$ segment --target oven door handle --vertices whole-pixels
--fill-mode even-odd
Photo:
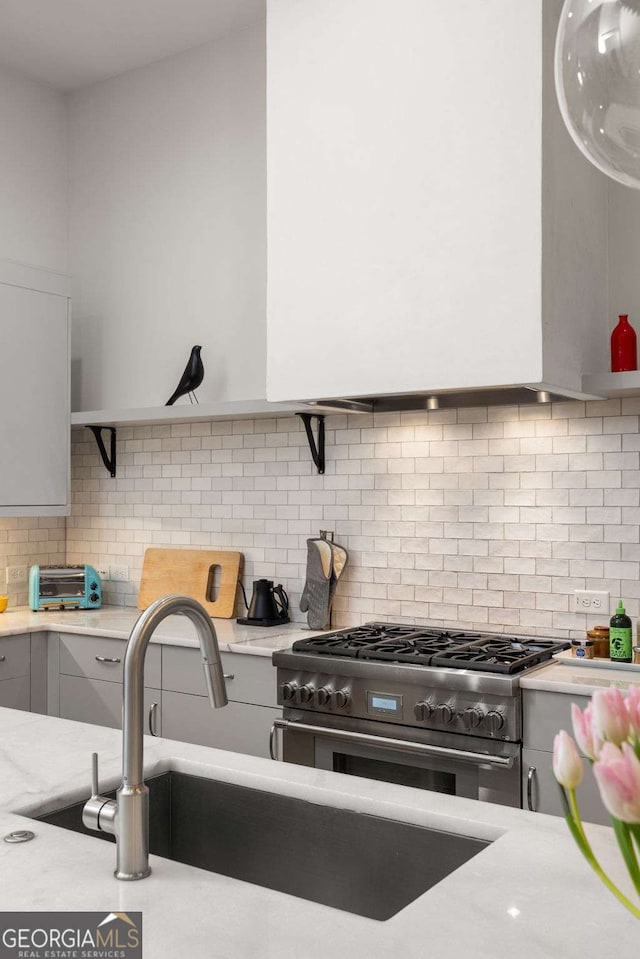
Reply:
[[[415,755],[424,755],[450,759],[479,766],[492,766],[511,770],[514,764],[514,757],[491,756],[481,753],[395,739],[379,736],[319,726],[281,719],[275,719],[272,726],[270,738],[270,754],[272,759],[279,759],[276,738],[278,729],[298,731],[358,744],[367,744],[381,748],[385,747]]]

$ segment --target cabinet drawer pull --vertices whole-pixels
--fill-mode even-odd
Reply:
[[[231,673],[227,674],[223,674],[225,680],[232,680],[235,678],[235,674]]]
[[[114,658],[106,657],[99,655],[95,656],[96,661],[104,663],[115,664],[119,664],[122,660],[119,658]]]
[[[151,736],[158,736],[157,731],[156,720],[158,704],[157,702],[153,702],[150,707],[149,712],[148,722],[149,732]]]
[[[6,658],[5,655],[0,655],[0,662],[4,662]]]
[[[527,777],[527,806],[529,811],[534,812],[538,811],[534,808],[533,801],[533,784],[536,772],[537,771],[535,766],[529,766]]]

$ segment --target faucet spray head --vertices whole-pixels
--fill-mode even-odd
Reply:
[[[203,660],[203,666],[210,703],[212,708],[224,707],[228,704],[228,700],[222,667],[215,663],[210,663],[206,657]]]

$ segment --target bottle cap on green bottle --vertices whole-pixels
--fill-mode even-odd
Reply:
[[[620,599],[617,606],[616,611],[616,615],[624,615],[626,614],[626,610],[623,604],[623,601]]]

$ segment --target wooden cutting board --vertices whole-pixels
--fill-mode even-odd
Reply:
[[[235,551],[168,548],[148,548],[145,552],[142,575],[137,604],[139,609],[144,609],[159,598],[169,594],[179,594],[191,596],[200,602],[212,617],[233,618],[235,614],[236,596],[243,565],[243,554]],[[216,572],[216,567],[221,567],[217,594],[210,591]],[[216,595],[215,601],[210,600],[211,595]]]

